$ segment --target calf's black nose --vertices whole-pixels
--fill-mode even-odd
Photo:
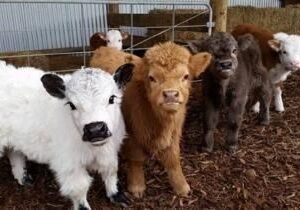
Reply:
[[[220,67],[223,69],[231,69],[232,67],[232,62],[230,61],[227,61],[223,62],[219,62]]]
[[[111,136],[112,135],[108,128],[106,123],[104,122],[93,122],[84,126],[84,134],[87,138],[87,140],[90,140],[98,138],[102,138],[104,139]]]

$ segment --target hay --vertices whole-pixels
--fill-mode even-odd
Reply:
[[[243,7],[231,7],[228,11],[228,16],[227,31],[231,31],[236,25],[243,23],[250,23],[258,25],[274,32],[280,32],[278,31],[295,34],[300,34],[300,9],[296,8],[265,8]]]
[[[300,34],[300,10],[297,6],[293,5],[293,7],[285,8],[257,8],[249,6],[245,7],[246,6],[230,7],[229,6],[228,13],[227,31],[231,31],[236,25],[244,23],[250,23],[258,25],[274,32],[279,32],[279,31],[283,32],[296,34]],[[195,14],[201,12],[201,10],[189,9],[179,9],[181,10],[176,10],[176,14]],[[160,9],[155,9],[151,11],[150,10],[149,14],[168,14],[172,13],[172,10]],[[190,35],[185,35],[188,37]]]

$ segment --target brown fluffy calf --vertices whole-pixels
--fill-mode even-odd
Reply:
[[[180,149],[179,144],[182,132],[182,126],[185,118],[186,108],[186,104],[188,100],[191,83],[190,79],[199,75],[208,66],[211,59],[211,55],[207,53],[200,53],[192,56],[187,49],[168,41],[167,43],[156,45],[148,50],[145,55],[136,66],[134,70],[135,72],[132,80],[127,86],[123,98],[122,109],[128,134],[128,138],[125,142],[123,153],[128,161],[128,189],[135,197],[141,197],[146,187],[144,177],[143,164],[146,158],[153,155],[160,161],[167,171],[170,183],[177,194],[182,195],[187,195],[190,190],[190,188],[183,174],[180,162]]]
[[[100,68],[112,74],[118,69],[118,67],[126,63],[136,63],[136,62],[141,59],[139,57],[132,54],[121,51],[115,48],[109,47],[101,47],[97,49],[96,49],[93,54],[90,61],[90,67],[99,68]]]

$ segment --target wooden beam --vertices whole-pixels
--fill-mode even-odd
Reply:
[[[227,16],[227,14],[228,0],[210,0],[211,5],[213,10],[213,18],[215,22],[215,26],[214,31],[222,32],[226,32]]]
[[[119,12],[119,5],[117,4],[108,4],[108,14],[118,14]]]

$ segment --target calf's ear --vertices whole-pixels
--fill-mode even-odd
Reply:
[[[60,76],[53,74],[46,74],[41,77],[41,82],[42,82],[44,87],[46,90],[50,95],[55,97],[61,99],[65,98],[65,85],[64,81]]]
[[[98,35],[101,39],[106,41],[107,39],[106,38],[106,34],[105,34],[101,32],[97,33]]]
[[[281,41],[276,39],[271,39],[273,40],[269,40],[268,43],[268,44],[271,48],[272,49],[277,52],[279,52],[280,51]]]
[[[188,48],[193,54],[195,54],[201,51],[201,44],[200,42],[195,40],[196,41],[189,41],[187,42]]]
[[[248,48],[252,45],[256,43],[253,42],[255,42],[254,37],[250,34],[244,34],[246,35],[239,36],[237,39],[238,45],[240,50],[242,50],[242,51],[247,49]]]
[[[190,73],[194,78],[199,76],[209,65],[212,59],[212,55],[211,54],[206,52],[201,52],[203,53],[198,53],[192,56],[191,57],[189,61],[189,65]]]
[[[122,40],[127,39],[129,35],[129,33],[127,32],[123,32],[121,33],[122,39]]]
[[[116,83],[120,89],[124,87],[128,81],[129,82],[131,79],[133,74],[133,70],[134,66],[132,63],[127,63],[123,65],[122,65],[118,68],[113,76],[114,79]]]

